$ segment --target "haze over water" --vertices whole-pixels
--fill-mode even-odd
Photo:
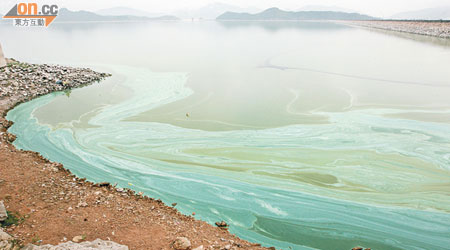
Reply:
[[[98,84],[69,92],[51,94],[21,105],[7,115],[15,124],[9,131],[18,135],[15,146],[40,152],[52,160],[60,162],[76,174],[94,181],[108,181],[143,192],[168,204],[175,202],[181,211],[212,223],[223,219],[231,225],[230,231],[245,239],[285,249],[349,249],[357,245],[379,249],[446,249],[450,244],[450,51],[449,41],[434,38],[360,29],[338,24],[318,22],[188,22],[53,24],[47,31],[16,29],[8,25],[0,25],[1,32],[9,35],[1,40],[5,54],[23,61],[81,66],[112,73],[112,77]]]

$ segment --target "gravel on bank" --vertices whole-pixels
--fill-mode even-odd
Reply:
[[[349,21],[343,22],[348,24],[353,25],[369,28],[379,29],[392,31],[403,32],[414,34],[430,36],[442,38],[450,38],[450,21],[407,21],[379,20],[374,21]]]

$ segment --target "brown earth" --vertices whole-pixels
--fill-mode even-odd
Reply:
[[[173,249],[172,244],[177,237],[187,237],[194,248],[202,245],[207,249],[264,249],[257,244],[253,244],[238,238],[224,229],[210,225],[191,216],[183,215],[174,208],[167,206],[160,201],[135,193],[131,190],[119,190],[108,184],[94,184],[78,178],[72,174],[60,164],[51,162],[34,152],[18,150],[11,143],[16,137],[6,131],[12,124],[5,119],[6,112],[17,104],[47,93],[89,84],[106,76],[87,69],[74,69],[69,67],[51,66],[42,67],[38,65],[22,64],[9,60],[10,66],[0,69],[1,84],[0,93],[0,200],[3,200],[10,215],[15,214],[19,220],[18,225],[7,226],[6,231],[13,236],[22,246],[29,243],[40,244],[56,244],[70,240],[77,236],[90,241],[96,239],[110,240],[127,246],[131,249]],[[60,78],[64,79],[64,83],[53,81]],[[34,79],[32,87],[27,79]],[[44,81],[39,82],[43,75],[47,76]],[[84,79],[79,82],[73,79]]]

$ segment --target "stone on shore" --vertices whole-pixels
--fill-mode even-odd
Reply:
[[[176,250],[186,250],[191,248],[191,244],[189,240],[185,237],[177,237],[173,244],[173,248]]]
[[[215,224],[217,227],[224,228],[228,227],[228,224],[224,221],[220,221],[222,222],[215,222]]]
[[[83,241],[83,236],[77,236],[73,237],[72,241],[76,243],[78,243],[82,241]]]
[[[5,67],[7,65],[6,60],[3,53],[2,48],[0,43],[0,68]]]
[[[14,238],[2,230],[4,229],[0,227],[0,249],[4,250],[8,250],[13,248],[13,245],[11,241]]]
[[[0,241],[7,241],[12,239],[12,236],[11,236],[2,230],[4,229],[0,227]]]
[[[62,249],[73,250],[126,250],[130,249],[126,246],[110,241],[106,241],[99,239],[97,239],[91,242],[88,241],[80,243],[76,243],[69,241],[55,246],[53,245],[46,245],[38,246],[30,244],[23,248],[23,250],[58,250]]]
[[[7,213],[6,209],[4,205],[3,201],[0,201],[0,222],[1,222],[7,219],[8,216]]]

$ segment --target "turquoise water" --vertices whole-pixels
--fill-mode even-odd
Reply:
[[[93,181],[107,181],[135,189],[169,204],[175,202],[181,211],[211,223],[225,219],[231,226],[230,231],[245,239],[285,249],[348,249],[360,245],[374,249],[448,249],[450,245],[450,90],[448,66],[450,62],[448,46],[439,40],[417,41],[414,36],[405,38],[332,24],[316,23],[257,24],[187,23],[180,22],[130,26],[114,25],[83,26],[55,27],[44,34],[7,30],[17,37],[40,38],[38,43],[52,43],[52,50],[44,46],[43,60],[55,60],[61,63],[86,66],[113,73],[112,77],[99,84],[65,93],[54,93],[20,105],[8,113],[8,118],[16,123],[9,130],[18,136],[16,147],[37,151],[52,160],[60,162],[77,175]],[[6,47],[26,59],[11,41],[6,40]],[[65,48],[70,43],[73,48],[62,56],[51,51]],[[89,49],[88,43],[109,45]],[[59,42],[51,42],[58,35]]]

